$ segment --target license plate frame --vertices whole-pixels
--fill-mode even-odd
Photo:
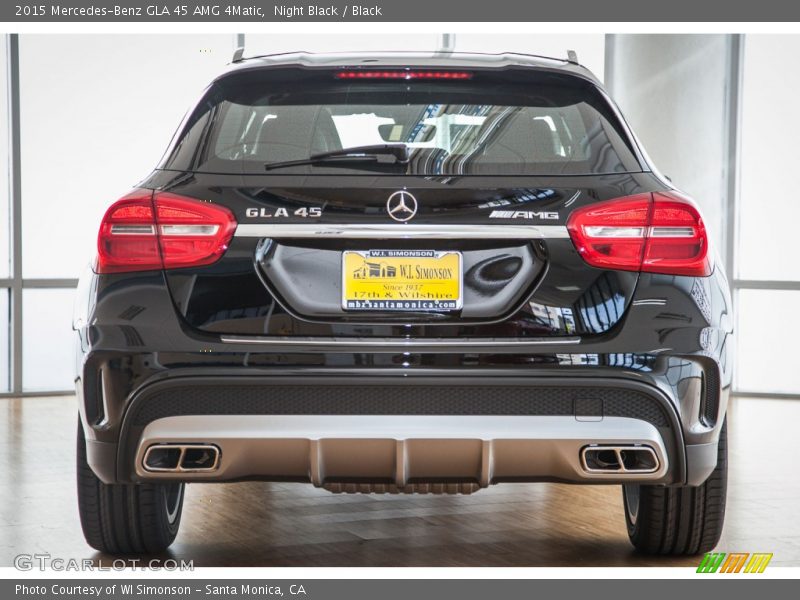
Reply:
[[[372,249],[368,250],[346,250],[342,252],[341,271],[341,306],[344,311],[391,312],[452,312],[463,308],[463,257],[461,251],[447,250]],[[438,275],[450,275],[443,277],[417,277],[421,275]]]

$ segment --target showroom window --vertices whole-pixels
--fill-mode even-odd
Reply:
[[[739,230],[739,254],[737,264],[737,278],[746,281],[800,281],[800,260],[783,260],[796,256],[796,225],[800,220],[800,206],[793,191],[796,187],[797,140],[800,136],[800,129],[796,117],[797,94],[800,90],[800,73],[793,69],[781,70],[779,78],[768,67],[774,65],[776,57],[797,55],[800,50],[800,36],[748,35],[745,42],[741,157],[742,161]]]
[[[9,227],[10,207],[9,198],[10,194],[9,165],[9,128],[3,125],[0,129],[0,184],[2,191],[0,195],[0,237],[0,279],[7,279],[10,274],[10,242]],[[0,33],[0,114],[4,120],[9,113],[8,80],[8,35]]]
[[[233,36],[130,36],[122,46],[116,36],[20,35],[21,158],[23,199],[22,221],[23,251],[23,262],[24,278],[77,278],[94,253],[97,227],[106,208],[128,191],[157,164],[179,122],[206,86],[232,58]]]
[[[724,247],[724,213],[727,177],[726,166],[726,98],[731,91],[727,84],[730,78],[727,62],[732,40],[730,35],[681,35],[655,36],[636,34],[614,35],[606,71],[612,94],[658,169],[673,181],[676,186],[697,201],[711,227],[712,242],[721,252]]]
[[[3,35],[0,59],[0,113],[4,120],[0,132],[0,183],[9,193],[0,194],[0,226],[3,232],[0,253],[0,393],[33,394],[68,391],[73,388],[74,336],[71,325],[74,290],[80,275],[94,255],[98,224],[107,206],[127,192],[157,164],[179,122],[206,85],[231,61],[236,35],[129,36],[123,46],[114,35]],[[19,164],[19,219],[14,219],[14,198],[8,165]],[[16,221],[20,230],[16,256],[22,267],[16,274],[12,268],[13,226]],[[20,145],[15,157],[9,153],[8,131],[20,131]],[[9,93],[18,95],[20,110],[15,114],[9,110]],[[20,78],[15,90],[7,84],[13,69]]]
[[[10,208],[9,147],[9,128],[5,125],[9,114],[8,57],[8,49],[9,35],[0,34],[0,118],[3,124],[0,128],[0,394],[10,389],[10,266]]]
[[[9,288],[0,288],[0,315],[3,315],[0,319],[0,393],[10,390],[10,374],[9,369],[10,365],[9,356],[9,334],[10,330],[9,325],[9,310],[10,306],[9,299]]]
[[[781,57],[796,56],[800,51],[800,35],[746,35],[744,47],[742,89],[740,190],[736,224],[737,234],[734,289],[738,321],[737,341],[739,365],[746,368],[738,368],[736,386],[738,391],[765,394],[800,394],[800,379],[796,376],[793,353],[773,350],[785,346],[785,339],[795,339],[800,332],[796,311],[800,304],[800,263],[797,259],[795,226],[800,219],[800,206],[793,191],[796,187],[795,170],[797,141],[800,137],[800,126],[796,119],[787,120],[786,116],[796,114],[796,98],[800,88],[800,73],[792,69],[781,69],[779,78],[775,76],[774,63]]]

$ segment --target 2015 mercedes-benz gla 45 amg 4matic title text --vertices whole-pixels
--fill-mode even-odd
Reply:
[[[621,484],[630,539],[643,553],[684,554],[705,551],[717,544],[723,521],[726,487],[726,403],[731,379],[732,323],[728,284],[696,204],[660,176],[593,74],[571,61],[516,55],[433,54],[313,55],[303,53],[239,60],[209,86],[179,128],[161,163],[133,191],[110,206],[100,225],[97,259],[80,284],[75,319],[79,340],[78,490],[83,531],[91,546],[110,553],[160,552],[177,536],[185,483],[255,480],[304,482],[343,493],[469,493],[497,483],[549,481],[583,484]]]

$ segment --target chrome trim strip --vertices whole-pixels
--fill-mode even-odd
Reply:
[[[220,340],[224,343],[287,346],[322,346],[341,345],[388,349],[392,347],[407,348],[432,347],[457,349],[463,347],[472,349],[476,347],[495,347],[516,346],[521,347],[551,345],[567,345],[580,343],[581,337],[555,338],[507,338],[503,339],[493,338],[482,339],[476,338],[418,338],[414,339],[392,338],[368,338],[304,337],[256,336],[221,335]]]
[[[542,239],[569,239],[569,233],[564,225],[511,225],[459,224],[441,225],[419,224],[388,224],[384,225],[368,224],[278,224],[267,223],[263,224],[239,224],[235,233],[235,237],[311,239],[337,238],[358,239]]]
[[[667,300],[659,298],[654,298],[650,299],[646,299],[634,300],[632,303],[633,306],[643,306],[648,305],[659,306],[663,306],[667,304]]]

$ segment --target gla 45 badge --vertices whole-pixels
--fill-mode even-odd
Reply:
[[[322,216],[322,207],[297,208],[290,214],[289,209],[282,207],[275,209],[263,208],[247,208],[245,212],[246,217],[251,218],[287,218],[290,216],[305,218],[317,218]]]

